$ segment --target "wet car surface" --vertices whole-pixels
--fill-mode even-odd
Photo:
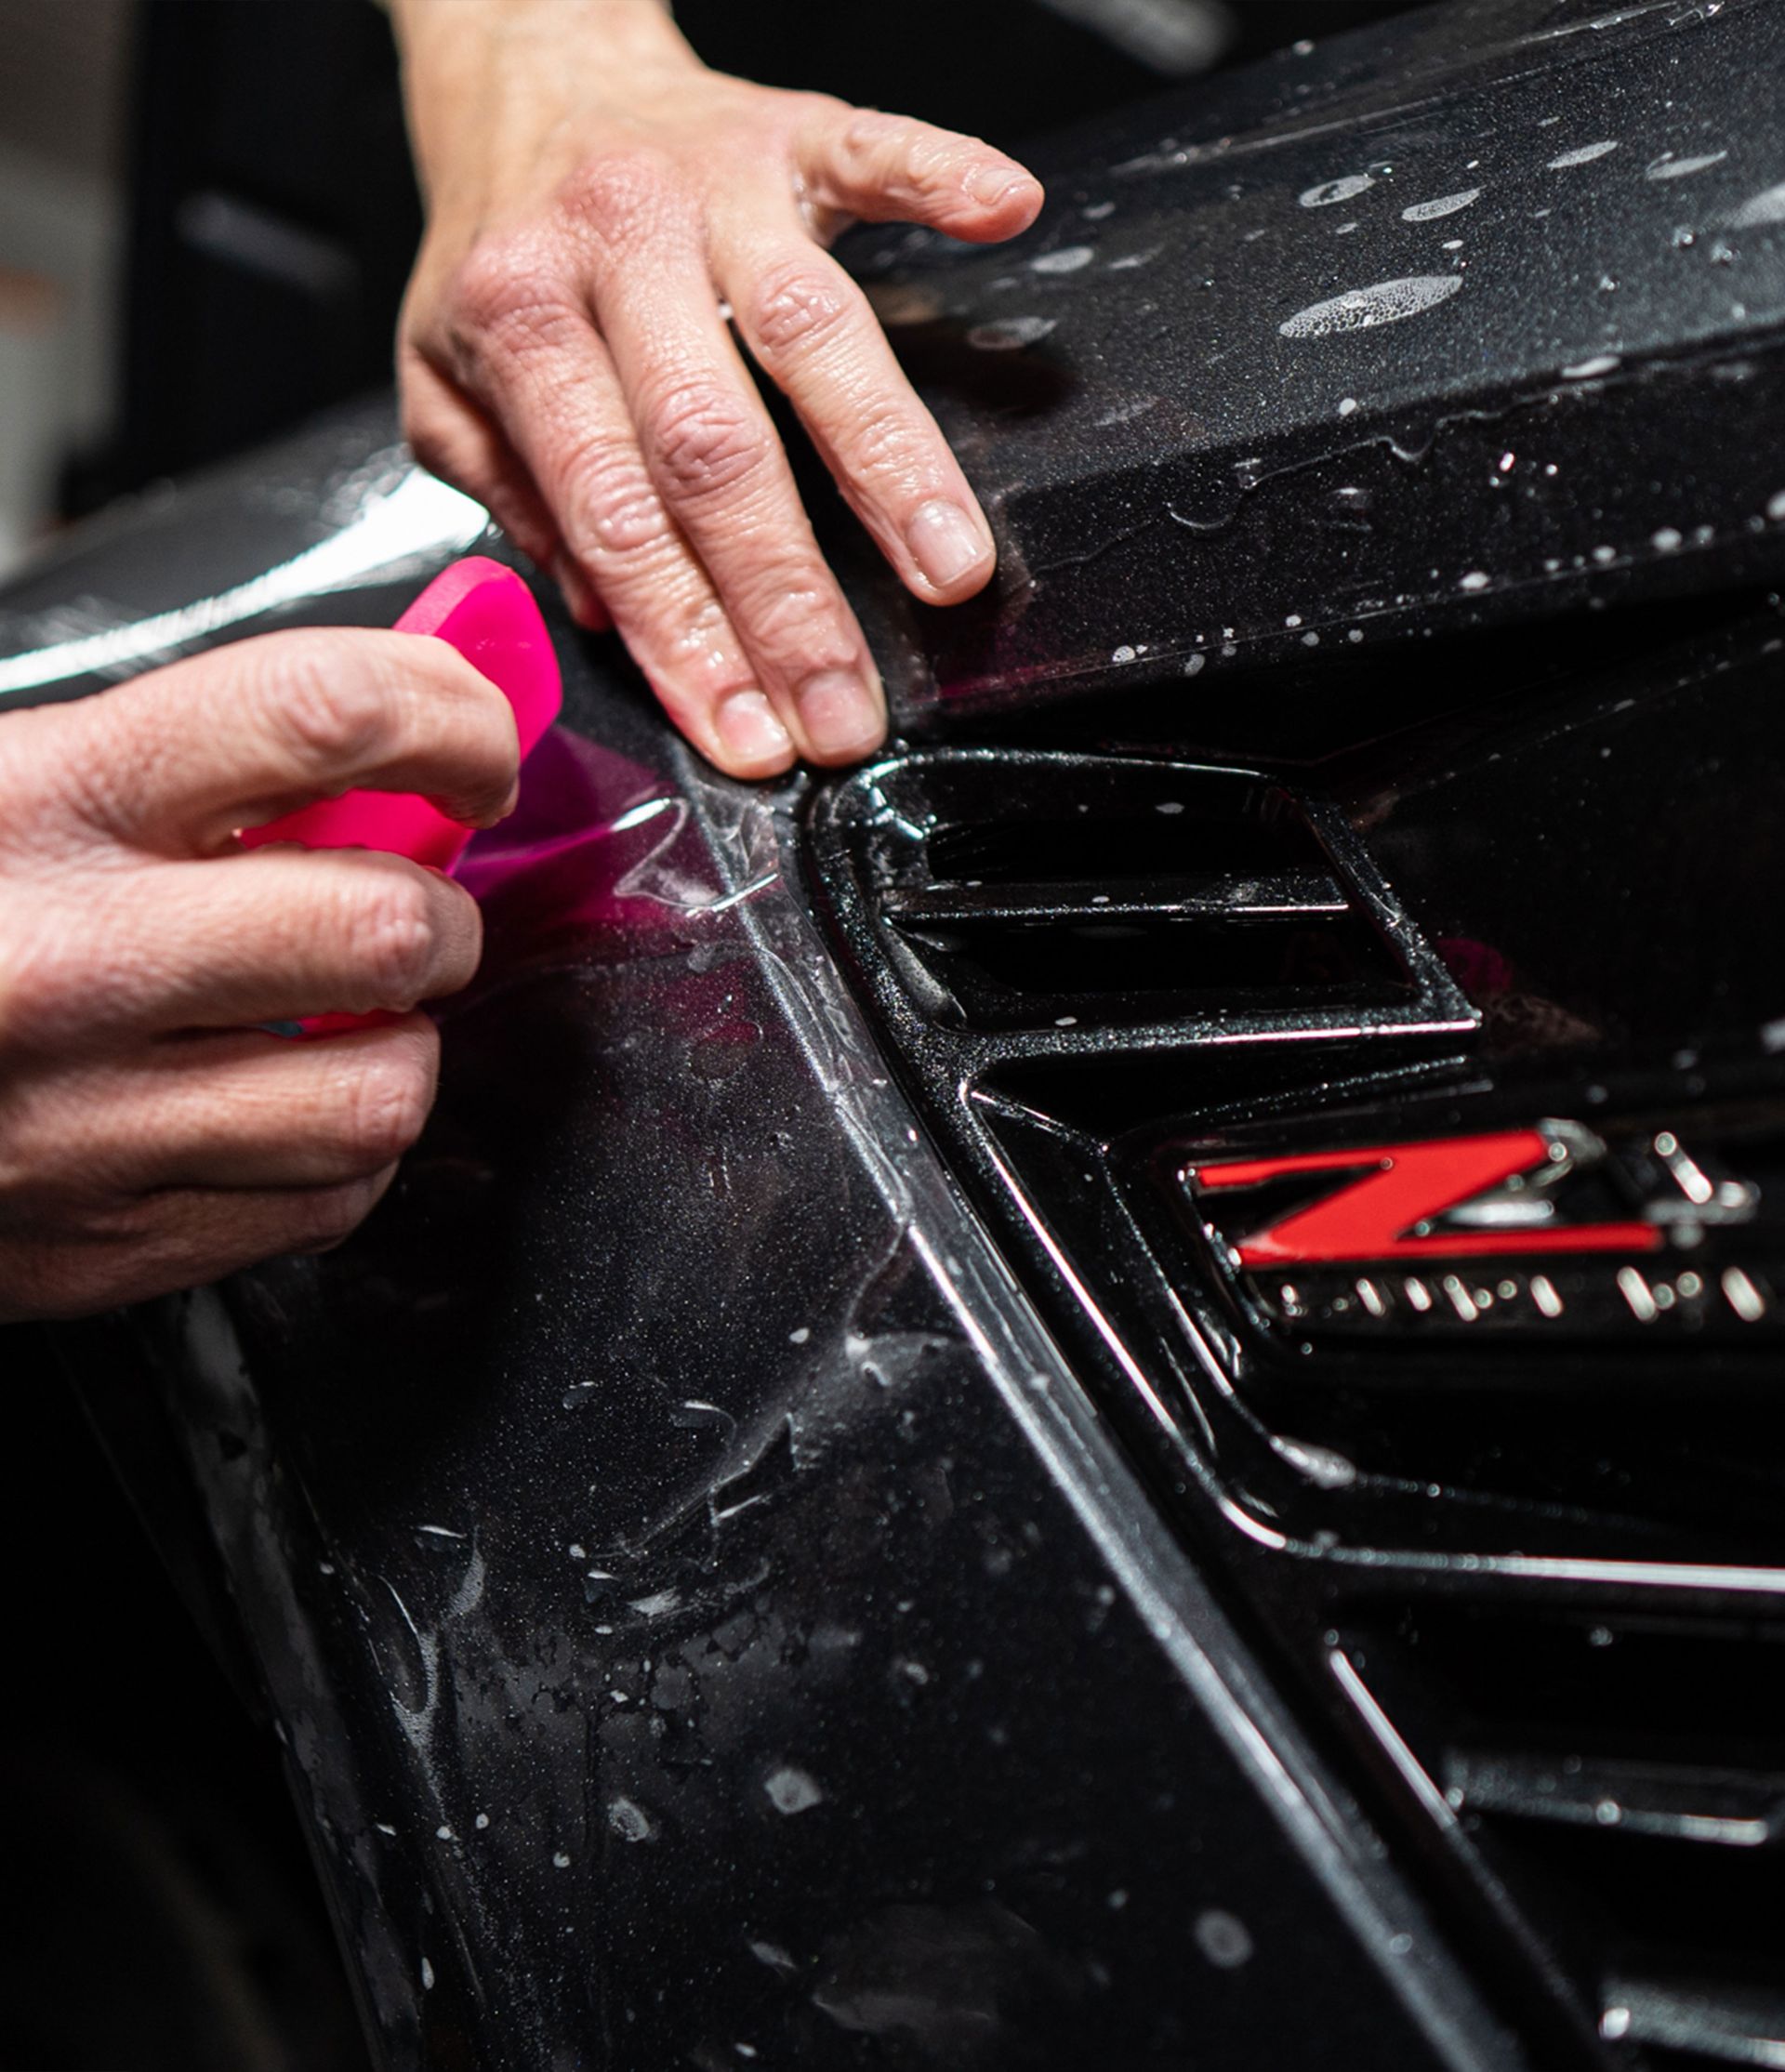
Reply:
[[[1778,1440],[1785,1015],[1778,932],[1783,472],[1767,438],[1785,274],[1778,16],[1760,1],[1603,10],[1506,0],[1291,54],[1173,118],[1063,146],[1051,215],[1012,253],[968,256],[892,233],[856,248],[1001,529],[1000,592],[970,614],[909,615],[859,566],[906,734],[868,771],[753,790],[713,777],[669,733],[619,653],[547,608],[565,669],[565,719],[530,765],[521,812],[470,852],[491,947],[476,988],[447,1007],[441,1107],[391,1199],[340,1253],[271,1266],[79,1340],[93,1412],[273,1716],[385,2065],[1654,2065],[1767,2063],[1778,2036]],[[388,623],[482,516],[414,471],[375,405],[76,545],[9,597],[0,688],[74,695],[174,647],[277,623]],[[157,1467],[132,1433],[146,1387],[171,1444]],[[123,1343],[153,1380],[106,1379]]]

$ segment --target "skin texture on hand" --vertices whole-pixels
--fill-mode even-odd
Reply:
[[[985,587],[996,560],[989,527],[933,419],[910,389],[865,297],[825,248],[851,220],[908,220],[975,242],[1012,236],[1035,219],[1042,191],[1020,165],[980,141],[820,96],[765,88],[706,70],[654,0],[395,0],[411,120],[430,222],[400,327],[399,369],[406,431],[421,461],[481,500],[523,550],[554,572],[584,626],[615,625],[676,724],[720,768],[748,778],[783,772],[798,757],[830,765],[859,759],[884,737],[884,700],[866,641],[818,549],[744,352],[788,397],[848,501],[905,582],[925,603],[953,604]]]
[[[277,1253],[324,1249],[343,1238],[380,1198],[433,1102],[439,1038],[416,1006],[467,984],[482,952],[479,911],[461,887],[403,858],[360,851],[243,850],[234,831],[355,786],[424,793],[467,824],[488,825],[511,808],[519,768],[509,702],[443,641],[397,633],[309,631],[264,637],[169,666],[92,698],[0,717],[0,1321],[78,1314],[201,1283]],[[325,1040],[295,1043],[258,1028],[337,1010],[394,1011],[399,1021]]]

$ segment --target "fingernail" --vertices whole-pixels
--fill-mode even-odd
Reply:
[[[859,676],[846,669],[821,672],[799,686],[796,694],[801,723],[815,754],[842,759],[865,754],[879,745],[884,733],[884,719],[879,704]]]
[[[1005,165],[982,166],[970,175],[965,184],[968,194],[984,207],[997,207],[1012,195],[1035,184],[1031,175]]]
[[[794,752],[791,738],[761,691],[750,690],[734,693],[719,706],[714,716],[715,732],[728,758],[739,766],[756,766],[785,762]]]
[[[938,589],[949,589],[991,559],[994,550],[988,535],[961,506],[943,499],[934,499],[921,506],[909,523],[907,536],[912,554],[928,581]]]

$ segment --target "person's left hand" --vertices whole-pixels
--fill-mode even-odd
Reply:
[[[911,220],[967,240],[1002,240],[1031,223],[1042,201],[1038,182],[1006,155],[974,139],[811,94],[776,91],[707,71],[651,0],[395,0],[430,224],[402,322],[399,360],[405,428],[420,460],[484,503],[524,552],[555,572],[585,626],[613,620],[674,720],[716,764],[739,776],[859,759],[883,738],[885,707],[867,643],[816,546],[782,447],[733,336],[791,400],[850,503],[916,597],[951,604],[984,587],[996,560],[990,530],[938,428],[906,379],[863,294],[824,247],[851,218]]]

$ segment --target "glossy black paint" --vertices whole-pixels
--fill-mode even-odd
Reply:
[[[1337,2067],[1383,2047],[1404,2064],[1517,2064],[1351,1807],[1271,1698],[893,1091],[797,894],[796,788],[766,798],[707,777],[638,703],[608,647],[577,644],[562,624],[569,722],[532,768],[524,811],[473,858],[493,948],[478,995],[451,1010],[440,1114],[390,1204],[351,1247],[167,1305],[139,1326],[286,1747],[385,2062],[525,2066],[734,2061],[966,2063],[1254,2061],[1255,2051]],[[308,607],[314,616],[384,615],[377,584]],[[287,486],[334,447],[284,461]]]
[[[531,771],[522,816],[473,852],[492,954],[476,993],[448,1008],[442,1108],[397,1194],[339,1255],[276,1266],[132,1321],[244,1658],[262,1675],[387,2065],[742,2064],[1662,2066],[1760,2062],[1779,2028],[1775,1651],[1785,1632],[1777,1513],[1780,1058],[1778,607],[1719,556],[1730,521],[1771,556],[1752,382],[1693,357],[1687,301],[1655,314],[1663,380],[1581,380],[1555,408],[1631,495],[1674,464],[1685,422],[1714,535],[1633,557],[1646,604],[1376,657],[1312,648],[1232,701],[1139,655],[1116,672],[1153,691],[1048,719],[1008,706],[981,750],[894,748],[874,772],[758,793],[715,781],[674,744],[613,648],[553,622],[567,666],[567,724]],[[1699,1332],[1673,1256],[1667,1316],[1606,1305],[1586,1326],[1357,1338],[1323,1314],[1298,1334],[1220,1254],[1183,1180],[1198,1156],[1505,1128],[1548,1116],[1596,1131],[1637,1161],[1666,1129],[1758,1188],[1760,1214],[1691,1257],[1741,1263],[1762,1305]],[[179,640],[307,618],[382,622],[464,537],[464,513],[416,495],[385,415],[369,412],[79,545],[12,599],[8,648],[71,642],[19,695],[78,694],[144,657],[125,621],[235,589],[231,615],[164,620]],[[1448,123],[1458,55],[1482,95],[1592,94],[1717,60],[1729,94],[1765,13],[1727,8],[1457,8],[1316,59],[1335,122],[1397,53],[1400,85]],[[996,668],[1000,693],[1078,675],[1103,595],[1183,628],[1164,563],[1098,559],[1019,624],[1060,666]],[[1097,442],[1057,416],[1034,459],[1048,524],[1095,507]],[[1435,523],[1420,474],[1394,464],[1370,538],[1397,553]],[[1463,474],[1438,516],[1490,542],[1506,491]],[[1233,83],[1223,131],[1271,120],[1283,72]],[[997,493],[997,391],[968,457]],[[1298,533],[1255,580],[1302,577]]]
[[[947,614],[913,608],[860,552],[857,579],[900,694],[929,724],[1054,695],[1110,693],[1137,677],[1176,677],[1185,727],[1250,668],[1389,651],[1408,638],[1774,574],[1785,563],[1778,453],[1750,429],[1778,418],[1785,252],[1777,82],[1785,65],[1785,18],[1765,0],[1591,7],[1568,0],[1466,0],[1317,45],[1041,152],[1051,204],[1033,231],[1010,247],[967,248],[921,231],[877,232],[851,246],[911,372],[966,461],[1000,538],[1000,577],[986,600]]]

